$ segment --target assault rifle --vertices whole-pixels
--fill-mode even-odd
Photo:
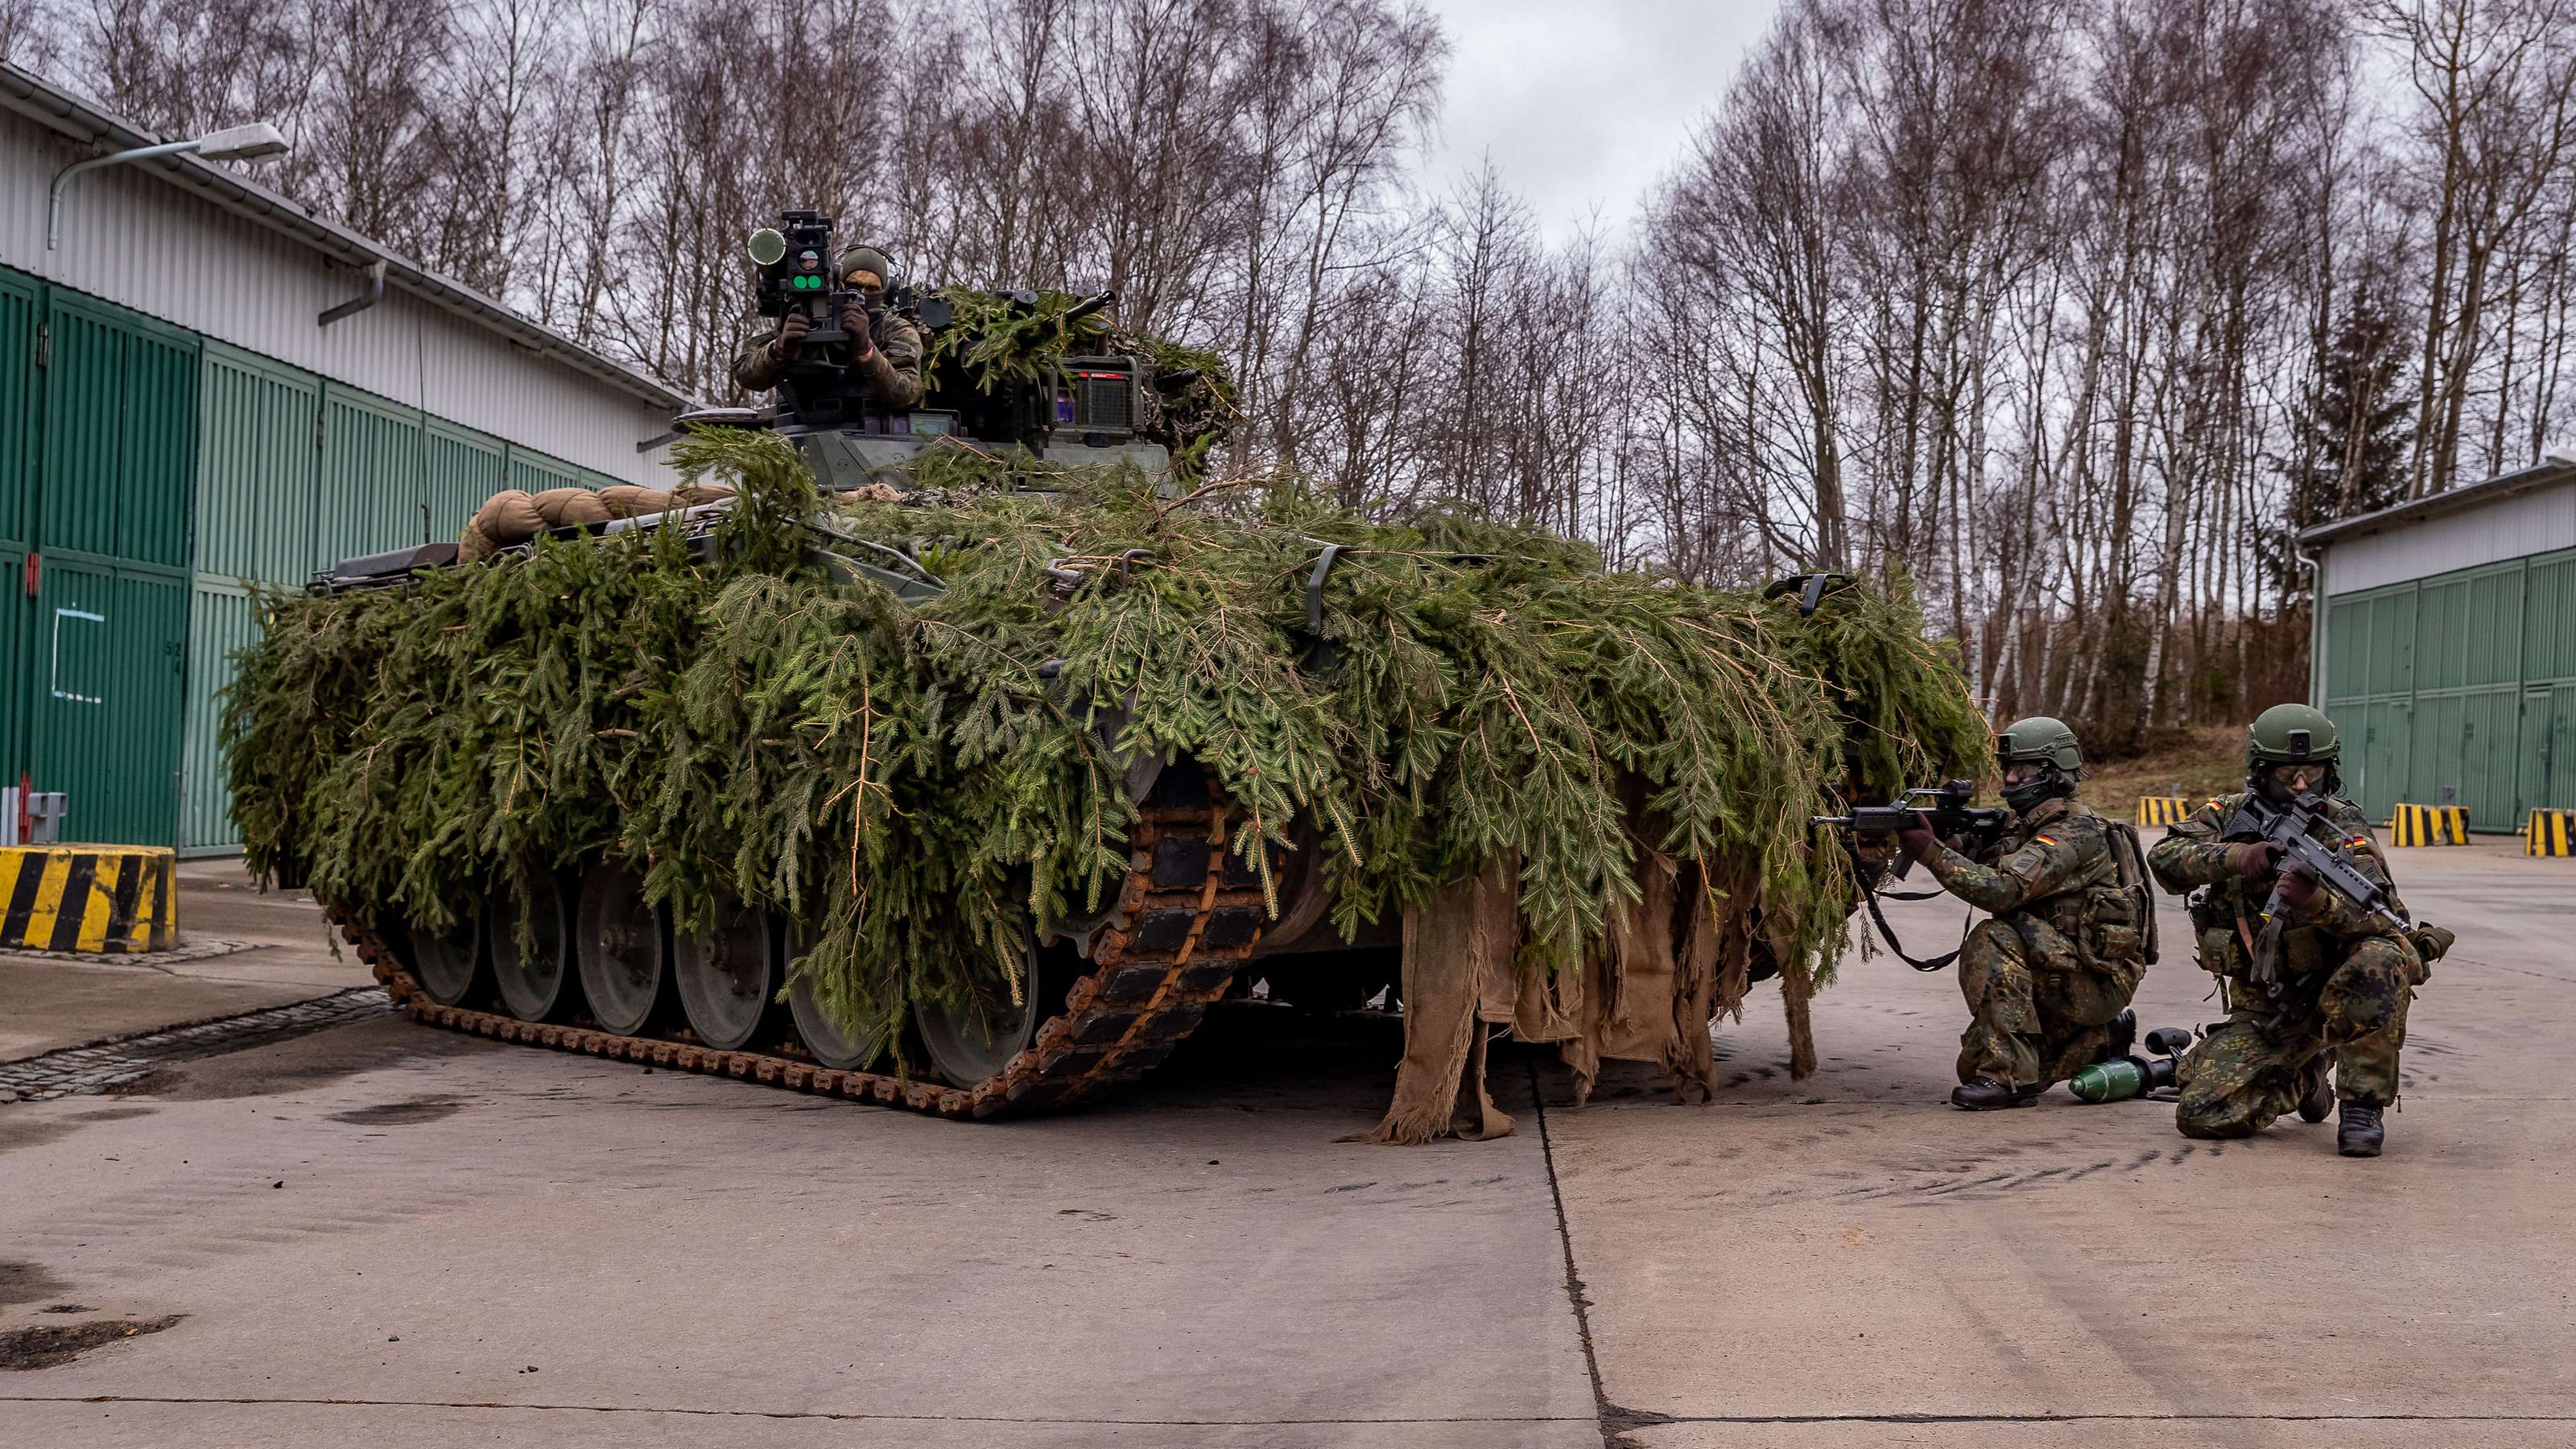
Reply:
[[[2352,848],[2363,841],[2349,838],[2325,813],[2325,800],[2310,793],[2280,807],[2252,792],[2223,823],[2220,838],[2227,843],[2262,843],[2278,847],[2282,877],[2294,871],[2306,874],[2362,912],[2408,933],[2415,925],[2391,908],[2388,889],[2360,871]],[[2328,970],[2315,970],[2296,982],[2281,979],[2280,944],[2286,925],[2286,906],[2277,877],[2261,913],[2263,922],[2251,940],[2248,982],[2262,989],[2274,1013],[2261,1027],[2267,1037],[2273,1037],[2321,991]],[[2343,843],[2330,845],[2315,837],[2318,826]]]
[[[1856,806],[1846,815],[1811,817],[1811,825],[1837,828],[1860,837],[1893,834],[1914,827],[1918,813],[1928,818],[1935,836],[1970,854],[1997,839],[2011,818],[2010,810],[1998,807],[1974,807],[1968,804],[1974,793],[1973,781],[1951,780],[1938,787],[1909,788],[1897,804]],[[1896,878],[1903,879],[1913,861],[1901,856],[1893,872]]]
[[[1951,780],[1938,787],[1909,788],[1897,804],[1855,806],[1845,815],[1811,817],[1811,826],[1833,827],[1856,837],[1893,834],[1914,827],[1918,813],[1928,819],[1935,836],[1972,855],[1992,844],[2007,826],[2012,814],[2007,808],[1969,806],[1975,787],[1970,780]],[[1918,971],[1938,971],[1958,956],[1957,950],[1926,960],[1907,954],[1881,911],[1872,871],[1862,870],[1864,901],[1883,938],[1899,958]],[[1894,879],[1903,880],[1914,864],[1910,857],[1899,855],[1890,873]],[[1942,893],[1938,890],[1893,898],[1902,900],[1928,899]]]

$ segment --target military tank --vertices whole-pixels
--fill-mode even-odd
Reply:
[[[1221,367],[1113,327],[1114,296],[949,291],[899,299],[932,334],[925,405],[699,410],[680,419],[693,465],[735,467],[742,493],[536,533],[468,566],[446,545],[342,560],[273,610],[230,701],[225,733],[252,868],[305,881],[402,1009],[428,1026],[970,1119],[1062,1107],[1150,1070],[1231,993],[1333,1012],[1400,995],[1399,924],[1437,876],[1503,851],[1523,864],[1521,953],[1541,972],[1573,971],[1613,929],[1639,856],[1688,862],[1646,931],[1670,952],[1723,897],[1738,983],[1817,953],[1851,899],[1849,868],[1788,825],[1829,796],[1975,758],[1983,731],[1907,605],[1852,587],[1835,631],[1803,628],[1819,601],[1713,595],[1607,573],[1579,546],[1453,514],[1392,531],[1335,513],[1280,482],[1218,523],[1196,519],[1232,400]],[[843,611],[847,639],[781,664],[778,621]],[[978,713],[1051,720],[1019,754],[987,749]],[[1848,660],[1872,677],[1867,707],[1813,677]],[[1025,811],[1055,822],[1054,842],[987,852],[983,838],[1028,835]],[[979,775],[1039,762],[1030,806]],[[1119,640],[1166,611],[1200,610],[1154,645]],[[622,646],[606,621],[664,620],[656,644]],[[937,849],[974,864],[918,870],[902,851]],[[1865,714],[1874,755],[1844,749],[1845,725]],[[871,754],[881,724],[914,755]],[[1739,818],[1760,797],[1781,829]],[[1444,655],[1446,629],[1480,641]]]

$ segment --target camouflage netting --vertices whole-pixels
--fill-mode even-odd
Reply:
[[[1796,1012],[1840,944],[1855,885],[1844,853],[1812,848],[1806,820],[1855,769],[1861,794],[1983,769],[1985,727],[1904,595],[1837,592],[1811,620],[1780,602],[1605,571],[1588,547],[1461,514],[1371,525],[1290,478],[1211,484],[1175,500],[1131,474],[1070,479],[1061,498],[990,488],[822,502],[792,448],[774,436],[726,431],[688,438],[677,449],[690,481],[721,475],[742,492],[717,529],[715,561],[694,561],[677,529],[535,545],[527,556],[426,574],[416,588],[268,600],[264,638],[242,655],[224,726],[238,819],[255,872],[300,874],[326,904],[385,903],[428,928],[446,928],[502,883],[614,854],[643,864],[646,896],[702,930],[727,894],[813,925],[814,947],[798,963],[827,1009],[856,1029],[888,1028],[920,1001],[971,1010],[1010,997],[1029,933],[1093,908],[1127,862],[1122,750],[1197,759],[1239,810],[1250,841],[1318,852],[1345,929],[1402,914],[1408,938],[1441,939],[1406,964],[1408,1058],[1387,1141],[1503,1127],[1451,1118],[1492,1022],[1563,1047],[1586,1084],[1602,1055],[1651,1059],[1709,1086],[1708,1020],[1776,966]],[[841,536],[905,544],[947,592],[909,607],[873,584],[831,584],[808,552]],[[1323,544],[1343,546],[1323,585],[1321,639],[1308,632],[1308,581]]]

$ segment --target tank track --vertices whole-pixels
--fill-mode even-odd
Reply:
[[[1131,839],[1131,861],[1111,915],[1092,935],[1088,970],[1070,987],[1063,1011],[1040,1025],[1032,1043],[992,1077],[965,1088],[885,1073],[829,1069],[801,1056],[758,1050],[719,1050],[698,1045],[683,1028],[667,1036],[629,1037],[578,1024],[528,1022],[506,1014],[431,1001],[373,922],[336,908],[330,918],[382,983],[398,1009],[427,1025],[511,1042],[719,1076],[963,1120],[1022,1114],[1068,1106],[1112,1084],[1135,1080],[1164,1059],[1199,1024],[1256,945],[1266,919],[1265,900],[1251,865],[1228,851],[1229,810],[1194,769],[1166,769]]]

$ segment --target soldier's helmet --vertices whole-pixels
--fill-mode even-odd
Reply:
[[[2071,778],[2082,769],[2079,741],[2072,729],[2060,720],[2048,717],[2031,717],[2020,720],[1995,736],[1997,763],[2006,768],[2017,762],[2046,762]]]
[[[2266,778],[2272,767],[2293,764],[2314,764],[2323,768],[2318,793],[2331,796],[2341,792],[2338,764],[2340,751],[2339,733],[2331,720],[2319,710],[2305,704],[2285,703],[2263,711],[2248,729],[2248,785],[2254,791],[2275,797],[2281,792],[2267,787]]]
[[[2259,715],[2249,728],[2249,769],[2259,770],[2280,764],[2312,762],[2329,765],[2339,760],[2339,734],[2331,720],[2319,710],[2305,704],[2287,703],[2272,707]]]
[[[1998,767],[2008,775],[2015,764],[2029,763],[2041,766],[2029,779],[2004,787],[2001,798],[2015,811],[2029,812],[2048,799],[2072,795],[2083,763],[2075,733],[2062,721],[2048,717],[2031,717],[2016,722],[1994,737]]]

